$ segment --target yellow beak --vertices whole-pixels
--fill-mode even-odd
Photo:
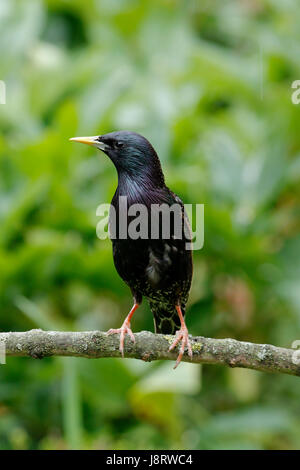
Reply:
[[[68,139],[71,141],[77,142],[93,146],[98,146],[100,143],[98,139],[98,136],[92,136],[88,137],[75,137]]]

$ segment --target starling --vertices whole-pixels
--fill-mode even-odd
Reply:
[[[170,347],[171,351],[181,342],[178,356],[174,369],[179,365],[186,346],[191,359],[192,351],[184,318],[186,304],[191,284],[193,267],[192,262],[192,251],[186,248],[186,243],[191,241],[189,233],[189,224],[182,201],[166,185],[158,155],[148,140],[135,132],[125,131],[116,131],[104,135],[89,137],[76,137],[69,140],[91,145],[101,150],[111,159],[118,173],[118,185],[110,206],[115,209],[113,218],[111,209],[109,217],[110,235],[113,230],[115,235],[112,239],[114,264],[119,275],[131,289],[134,303],[121,328],[108,330],[108,334],[120,333],[120,353],[124,356],[124,339],[127,333],[133,342],[135,341],[131,328],[131,318],[141,303],[143,297],[147,298],[154,317],[155,333],[177,335]],[[128,208],[135,204],[141,204],[147,208],[147,237],[120,236],[120,202],[122,196],[126,196]],[[161,206],[170,208],[175,204],[180,210],[180,235],[176,232],[174,212],[170,211],[170,223],[169,233],[165,234],[163,224],[164,220],[160,211]],[[127,212],[125,220],[127,229],[133,218]],[[153,232],[157,236],[151,236]]]

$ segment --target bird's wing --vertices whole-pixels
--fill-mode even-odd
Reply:
[[[178,282],[180,286],[186,283],[189,290],[192,274],[192,255],[190,250],[187,250],[186,245],[191,239],[191,233],[188,218],[185,213],[183,204],[180,198],[175,194],[170,192],[172,203],[178,205],[178,212],[172,213],[171,211],[170,220],[169,233],[163,229],[159,240],[149,239],[149,260],[146,271],[149,281],[153,286],[158,285],[167,285],[170,283]],[[158,218],[154,218],[154,223],[160,223],[165,221],[160,219],[158,222]]]

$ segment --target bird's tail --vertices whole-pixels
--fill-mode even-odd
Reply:
[[[179,330],[181,326],[179,317],[175,307],[176,306],[168,308],[167,306],[162,306],[155,303],[149,302],[152,313],[153,312],[155,333],[168,334],[175,334],[177,330]],[[183,307],[182,310],[184,316],[185,310]]]

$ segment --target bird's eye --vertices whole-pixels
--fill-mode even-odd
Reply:
[[[117,141],[115,145],[116,145],[117,148],[119,148],[123,147],[124,143],[120,141]]]

